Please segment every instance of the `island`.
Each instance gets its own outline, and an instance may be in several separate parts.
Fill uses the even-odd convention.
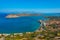
[[[40,14],[10,14],[5,17],[7,18],[15,18],[23,16],[40,16]]]

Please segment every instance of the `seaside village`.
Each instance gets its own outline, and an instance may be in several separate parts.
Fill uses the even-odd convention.
[[[21,33],[17,33],[5,34],[0,34],[0,40],[60,40],[60,20],[57,20],[57,17],[55,21],[54,17],[53,20],[49,19],[51,20],[44,21],[40,20],[41,24],[40,28],[34,32],[29,32]]]

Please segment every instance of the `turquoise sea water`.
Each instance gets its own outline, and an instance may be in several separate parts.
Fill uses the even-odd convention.
[[[43,20],[47,19],[42,16],[28,16],[24,17],[12,18],[8,18],[10,19],[4,17],[10,14],[3,14],[5,13],[1,14],[0,12],[0,33],[13,33],[26,32],[32,32],[36,30],[40,27],[40,22],[39,24],[38,20]],[[48,15],[50,14],[43,14],[46,16],[54,16],[55,14],[54,15],[52,14]],[[58,16],[58,15],[57,14],[57,16]]]

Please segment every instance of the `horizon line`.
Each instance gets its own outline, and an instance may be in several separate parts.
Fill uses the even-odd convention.
[[[3,9],[1,10],[0,11],[1,12],[9,13],[12,12],[31,12],[42,13],[60,13],[60,9]]]

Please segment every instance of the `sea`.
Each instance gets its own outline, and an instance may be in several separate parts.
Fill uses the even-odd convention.
[[[6,18],[7,15],[9,15],[9,13],[0,13],[0,33],[18,33],[29,32],[33,32],[39,29],[40,28],[40,24],[42,24],[38,21],[40,20],[44,20],[42,21],[47,20],[49,20],[47,18],[43,17],[44,16],[56,16],[60,16],[60,14],[58,13],[46,13],[48,14],[44,13],[43,15],[43,16],[22,16],[17,18]]]

